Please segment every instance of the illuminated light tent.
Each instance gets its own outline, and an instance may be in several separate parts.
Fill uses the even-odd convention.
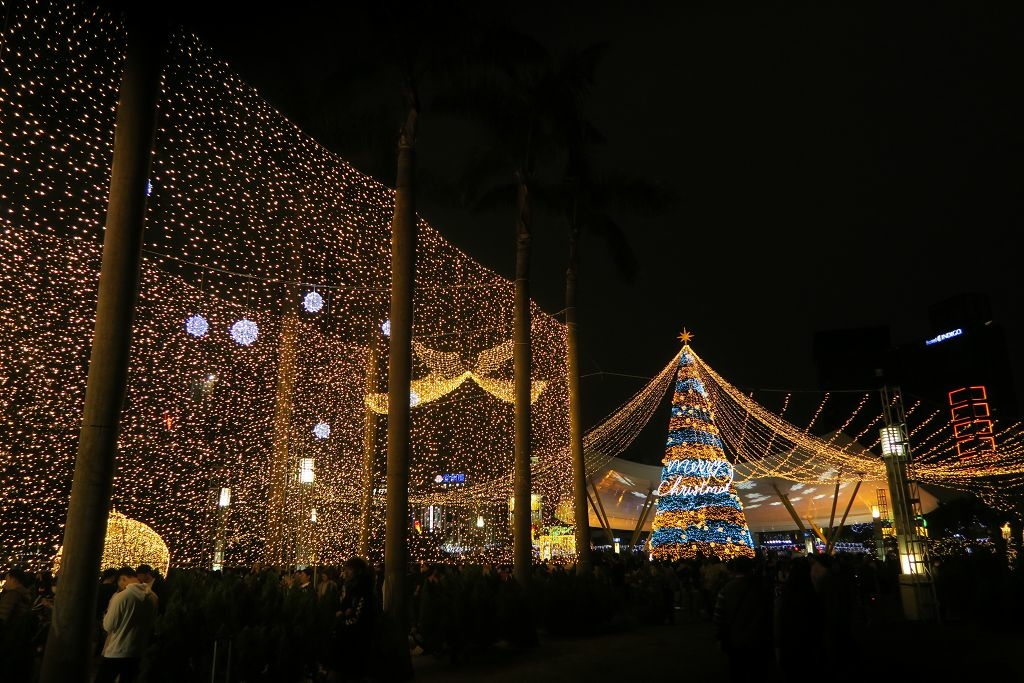
[[[115,510],[109,514],[100,569],[128,567],[135,568],[145,563],[166,577],[170,564],[170,556],[168,548],[161,537],[149,526],[136,520],[130,519]],[[53,573],[59,576],[63,548],[59,548],[54,562]]]
[[[162,80],[147,206],[140,285],[113,493],[118,510],[153,527],[171,548],[177,566],[211,566],[216,544],[223,541],[226,566],[295,562],[298,550],[325,563],[341,563],[358,546],[364,490],[372,487],[371,548],[382,545],[384,499],[387,319],[389,314],[392,190],[361,174],[277,113],[192,34],[172,34]],[[47,568],[61,537],[81,417],[94,316],[119,80],[124,62],[124,31],[117,18],[76,2],[11,6],[0,56],[0,181],[5,210],[0,216],[0,383],[0,548],[18,548],[17,562]],[[438,543],[414,547],[418,557],[435,561],[459,559],[443,549],[505,548],[505,525],[488,524],[479,543],[469,548],[452,537],[463,518],[503,519],[512,490],[513,407],[510,401],[513,284],[468,258],[422,219],[417,224],[413,380],[410,473],[412,515],[434,506]],[[534,305],[532,313],[534,491],[549,509],[569,496],[567,399],[564,326]],[[458,487],[435,482],[442,472],[464,475]],[[218,511],[220,489],[231,488],[231,504]]]

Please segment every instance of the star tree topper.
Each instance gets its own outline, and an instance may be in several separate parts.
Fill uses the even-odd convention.
[[[678,338],[684,345],[688,345],[694,336],[695,335],[684,327]]]

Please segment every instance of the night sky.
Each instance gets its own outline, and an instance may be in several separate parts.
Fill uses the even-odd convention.
[[[928,306],[960,292],[989,293],[996,320],[1007,328],[1017,385],[1021,383],[1022,282],[1016,238],[1021,211],[1022,108],[1019,69],[1024,12],[1017,3],[927,2],[585,3],[514,3],[486,9],[485,20],[533,34],[554,52],[606,40],[609,46],[589,99],[588,116],[608,140],[599,155],[604,164],[670,190],[676,206],[657,215],[617,214],[641,268],[635,283],[621,280],[603,243],[585,236],[578,303],[588,427],[626,400],[673,357],[683,325],[695,332],[693,348],[734,385],[750,389],[806,389],[818,386],[811,350],[815,331],[889,324],[896,345],[926,339]],[[356,82],[367,59],[389,48],[396,15],[344,8],[329,12],[310,2],[288,2],[263,11],[241,4],[210,14],[208,5],[184,6],[175,17],[195,31],[274,105],[312,135],[329,128],[318,106],[340,81]],[[452,175],[464,153],[478,143],[471,129],[424,110],[420,128],[421,214],[450,241],[496,272],[511,278],[514,262],[514,212],[476,214],[430,195],[430,183]],[[541,216],[535,225],[532,294],[545,311],[556,314],[563,308],[566,231]],[[370,153],[335,136],[323,143],[364,171],[391,185],[394,149]],[[453,3],[435,3],[437,11],[418,19],[423,35],[443,35]],[[665,424],[636,446],[633,458],[657,462]],[[368,109],[382,86],[350,100],[350,110]],[[393,131],[397,132],[402,107],[395,106]]]

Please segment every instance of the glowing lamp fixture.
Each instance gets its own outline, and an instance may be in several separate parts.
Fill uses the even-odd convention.
[[[315,479],[314,468],[314,457],[299,458],[299,482],[305,484],[313,483]]]
[[[478,515],[476,522],[476,526],[479,528],[483,528],[485,525],[485,521],[483,516],[482,515]]]
[[[311,523],[315,523],[318,521],[316,508],[315,507],[311,509],[310,520]]]
[[[880,430],[880,439],[883,457],[906,456],[906,442],[902,425],[893,425],[885,427]]]
[[[219,507],[225,508],[230,506],[231,502],[231,487],[222,487],[220,491],[219,502]]]
[[[872,518],[875,520],[879,520],[881,515],[879,507],[876,505],[872,505],[871,510]]]

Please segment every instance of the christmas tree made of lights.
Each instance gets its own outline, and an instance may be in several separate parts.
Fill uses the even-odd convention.
[[[677,371],[666,450],[663,462],[657,511],[652,525],[651,552],[653,558],[671,560],[701,556],[728,559],[739,556],[754,557],[752,537],[733,481],[734,469],[726,456],[709,397],[696,371],[695,359],[688,344],[693,335],[684,329],[680,337],[684,344]]]

